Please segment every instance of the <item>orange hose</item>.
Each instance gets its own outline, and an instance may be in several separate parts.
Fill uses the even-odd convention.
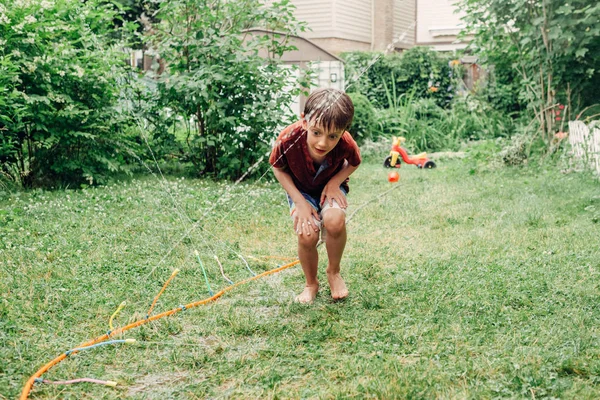
[[[178,274],[179,270],[180,269],[175,269],[172,273],[168,280],[166,281],[160,291],[154,299],[147,313],[147,317],[149,317],[158,300],[165,290],[166,288],[174,277]]]
[[[298,264],[300,260],[295,261],[274,269],[262,273],[229,286],[210,297],[205,299],[190,303],[182,307],[179,307],[129,324],[110,333],[110,335],[106,334],[90,340],[77,346],[76,348],[87,347],[104,341],[111,337],[155,320],[172,315],[185,309],[193,308],[213,301],[217,299],[227,292],[230,291],[236,287],[261,278],[265,276],[279,272]],[[51,368],[59,363],[68,356],[63,353],[54,359],[46,364],[28,379],[21,393],[20,400],[27,400],[36,378],[40,377]],[[72,351],[71,354],[77,353],[79,351]]]

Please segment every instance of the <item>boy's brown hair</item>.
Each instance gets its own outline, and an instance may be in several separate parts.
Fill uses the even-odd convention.
[[[339,90],[331,88],[318,89],[311,93],[306,102],[304,109],[304,116],[307,122],[309,122],[314,119],[317,125],[323,127],[329,131],[346,130],[350,127],[354,113],[354,106],[349,96],[345,93]]]

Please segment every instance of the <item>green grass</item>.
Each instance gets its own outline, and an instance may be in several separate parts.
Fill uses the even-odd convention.
[[[600,289],[600,185],[586,176],[531,168],[488,171],[472,167],[472,161],[439,161],[437,170],[423,171],[404,165],[399,189],[359,210],[352,221],[342,270],[352,294],[345,302],[331,302],[326,284],[312,307],[291,302],[304,283],[299,266],[238,289],[214,303],[145,325],[124,335],[139,340],[135,345],[106,347],[76,354],[49,371],[44,378],[54,380],[88,377],[118,381],[117,389],[90,384],[63,386],[35,385],[31,398],[101,398],[499,398],[600,398]],[[199,250],[214,289],[225,287],[212,254],[218,254],[229,276],[237,281],[250,276],[236,254],[294,256],[295,243],[282,191],[273,183],[243,184],[234,187],[205,181],[169,178],[168,187],[150,176],[99,188],[3,194],[0,206],[0,398],[16,398],[28,377],[56,355],[108,330],[108,318],[125,299],[128,306],[115,318],[118,326],[144,317],[151,301],[175,267],[182,270],[158,302],[156,313],[208,296],[203,277],[193,252]],[[379,160],[365,163],[351,179],[351,211],[391,187]],[[201,226],[167,254],[193,223]],[[277,266],[251,261],[251,267],[258,273]],[[224,192],[226,197],[204,217]]]

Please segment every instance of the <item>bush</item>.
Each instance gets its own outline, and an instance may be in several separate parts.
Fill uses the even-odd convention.
[[[521,166],[527,163],[528,159],[528,148],[531,141],[530,137],[523,135],[515,135],[504,148],[500,151],[499,156],[503,163],[508,166]]]
[[[404,136],[407,140],[406,145],[414,152],[427,151],[458,150],[464,142],[475,140],[490,139],[509,136],[514,128],[512,119],[507,116],[492,109],[488,104],[470,96],[459,97],[455,98],[448,109],[443,108],[436,104],[435,99],[418,99],[413,101],[411,96],[401,95],[392,108],[376,110],[377,123],[379,128],[378,136]]]
[[[578,114],[584,108],[600,101],[598,86],[600,79],[600,31],[597,27],[600,16],[600,5],[599,1],[581,0],[564,1],[496,0],[461,0],[455,3],[463,12],[464,32],[472,37],[470,45],[480,59],[489,65],[495,65],[499,85],[492,86],[490,95],[502,108],[526,109],[529,118],[536,120],[536,125],[550,152],[553,147],[554,134],[561,130],[562,121],[555,115],[553,108],[562,103],[568,106],[568,113]],[[510,29],[506,28],[510,21]]]
[[[103,180],[111,173],[121,170],[128,141],[121,133],[128,119],[117,107],[119,96],[119,87],[125,73],[124,55],[116,44],[106,39],[114,27],[104,21],[112,21],[117,14],[111,6],[100,0],[79,1],[73,0],[47,1],[43,2],[0,0],[0,79],[0,130],[2,134],[0,145],[0,167],[4,175],[27,187],[43,185],[93,183]]]
[[[415,98],[424,98],[433,99],[440,106],[446,106],[454,96],[455,88],[453,81],[453,70],[449,65],[449,59],[441,54],[426,47],[414,47],[402,53],[400,60],[399,73],[396,77],[396,90],[400,93],[406,93],[414,90]]]
[[[519,81],[518,72],[511,67],[512,60],[498,60],[495,65],[489,68],[489,73],[487,78],[487,82],[475,89],[476,96],[485,101],[495,110],[510,115],[517,115],[526,109],[526,105],[519,97],[519,93],[521,89]]]
[[[374,108],[366,96],[359,93],[350,93],[349,95],[354,105],[354,117],[349,131],[359,146],[361,145],[367,140],[371,138],[376,127],[376,121]]]
[[[352,52],[341,54],[346,62],[346,81],[349,85],[348,92],[356,92],[366,95],[376,108],[389,108],[393,106],[388,93],[393,92],[399,94],[414,92],[414,98],[424,98],[433,99],[439,106],[446,106],[453,97],[455,89],[453,83],[454,71],[449,65],[449,60],[444,56],[425,47],[415,47],[400,54],[395,53],[386,55],[372,52]]]
[[[272,3],[267,7],[259,0],[241,2],[221,0],[208,2],[199,0],[162,1],[156,17],[160,22],[148,30],[154,33],[148,37],[166,67],[163,73],[155,75],[157,86],[157,105],[152,112],[156,114],[156,109],[170,109],[173,116],[169,130],[161,128],[158,136],[168,134],[174,137],[177,132],[183,132],[180,160],[192,163],[198,174],[221,178],[238,179],[256,166],[261,169],[268,169],[268,163],[259,163],[271,149],[271,143],[280,127],[291,120],[291,111],[286,109],[299,90],[291,91],[285,87],[297,87],[292,68],[281,68],[280,56],[292,48],[286,35],[245,32],[249,26],[266,26],[273,27],[293,34],[299,28],[293,18],[292,5],[286,1]],[[264,52],[273,58],[260,56]]]
[[[368,140],[364,142],[360,148],[361,156],[364,161],[371,161],[375,160],[378,164],[389,155],[390,150],[391,146],[391,140],[387,138],[381,137],[379,139],[373,140]]]
[[[439,126],[445,130],[450,137],[463,141],[489,139],[500,137],[506,137],[510,135],[513,129],[513,120],[505,114],[497,111],[490,106],[490,104],[470,95],[456,97],[448,110],[443,110],[443,115],[440,116]]]

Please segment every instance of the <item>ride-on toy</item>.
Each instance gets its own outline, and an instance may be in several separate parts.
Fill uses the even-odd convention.
[[[403,137],[392,137],[392,148],[388,157],[384,161],[384,167],[389,168],[400,168],[401,164],[399,157],[399,155],[406,164],[413,164],[420,168],[424,168],[428,169],[435,168],[436,166],[435,162],[427,158],[427,154],[424,152],[414,156],[409,156],[406,150],[401,145],[407,140]]]

